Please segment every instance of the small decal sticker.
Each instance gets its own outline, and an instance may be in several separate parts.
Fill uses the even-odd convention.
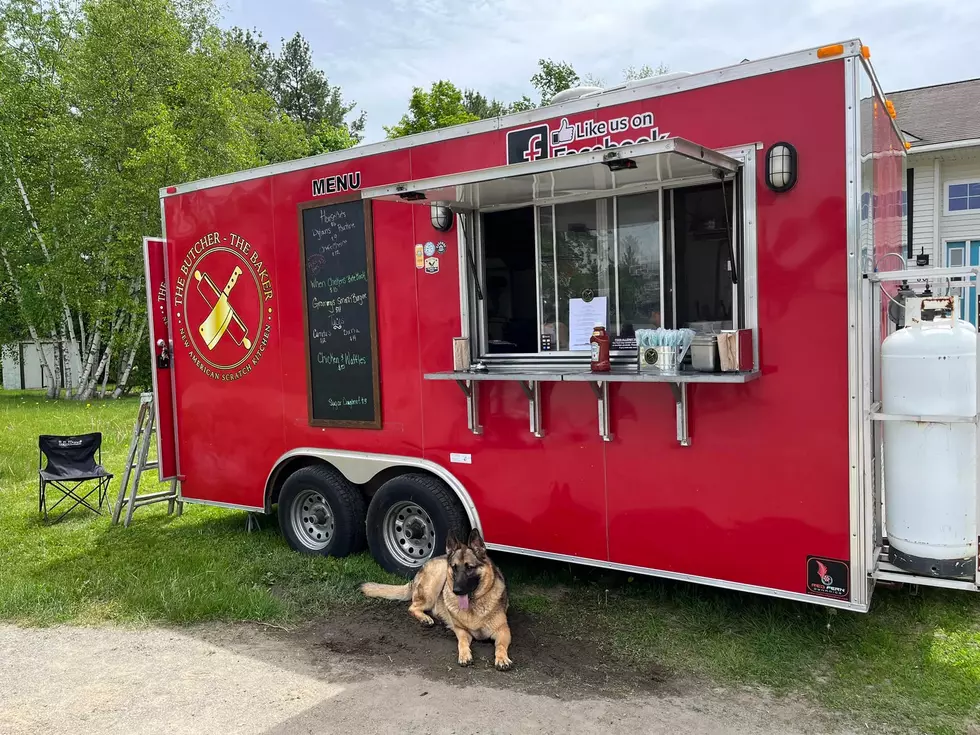
[[[447,249],[446,242],[441,241],[436,244],[436,251],[440,254],[444,254]]]
[[[472,458],[471,454],[451,453],[450,458],[451,463],[472,464]]]
[[[424,269],[427,274],[435,274],[439,272],[439,259],[435,257],[427,257],[424,262]]]
[[[423,245],[417,244],[415,247],[415,260],[416,268],[421,269],[424,267],[424,250]]]
[[[546,333],[541,335],[541,351],[552,351],[552,335]]]
[[[436,251],[436,245],[430,241],[425,243],[424,248],[424,254],[426,257],[430,257],[434,256]]]
[[[848,563],[844,561],[820,557],[807,556],[807,585],[806,589],[809,594],[845,600],[850,600],[849,583],[850,573]]]

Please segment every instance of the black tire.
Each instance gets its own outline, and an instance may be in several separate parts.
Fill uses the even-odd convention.
[[[470,531],[466,513],[454,493],[440,480],[425,474],[406,474],[389,480],[376,492],[369,506],[367,516],[367,539],[373,557],[386,571],[411,578],[428,558],[445,554],[446,538],[451,530],[458,538],[465,539]],[[397,555],[389,547],[385,529],[387,522],[395,523],[396,515],[389,519],[389,511],[414,506],[421,508],[431,523],[430,529],[419,543],[419,556],[414,555],[410,564],[406,559],[407,551]],[[429,547],[426,554],[422,554],[421,547]]]
[[[299,469],[285,480],[278,501],[278,516],[281,532],[292,549],[304,554],[343,557],[364,548],[366,536],[365,526],[366,506],[364,498],[356,488],[334,469],[324,465],[314,465]],[[312,515],[306,516],[296,503],[304,503]],[[322,531],[324,538],[317,536]]]

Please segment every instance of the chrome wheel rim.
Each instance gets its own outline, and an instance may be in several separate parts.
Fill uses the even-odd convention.
[[[302,544],[310,550],[319,551],[325,548],[333,537],[335,529],[335,521],[333,512],[321,493],[311,489],[307,489],[300,492],[292,506],[291,523],[295,535]]]
[[[435,527],[428,513],[418,504],[408,501],[395,503],[387,512],[383,522],[383,535],[387,551],[401,564],[411,567],[420,567],[432,556],[435,542]]]

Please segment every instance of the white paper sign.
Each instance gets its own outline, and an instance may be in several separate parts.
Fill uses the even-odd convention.
[[[590,347],[590,339],[596,323],[607,327],[607,298],[603,296],[598,296],[587,302],[582,299],[569,299],[569,349],[573,351],[588,351]]]

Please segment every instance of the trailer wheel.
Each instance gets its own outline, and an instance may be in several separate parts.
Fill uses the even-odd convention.
[[[362,549],[365,541],[365,502],[359,491],[341,475],[325,465],[313,465],[298,470],[287,478],[283,484],[278,503],[278,515],[281,531],[292,549],[307,554],[342,557]]]
[[[459,538],[466,538],[469,528],[467,517],[457,498],[444,483],[433,477],[423,474],[407,474],[392,479],[381,486],[372,499],[367,513],[367,539],[373,557],[387,571],[407,577],[412,577],[427,560],[444,553],[447,536],[451,530]]]

